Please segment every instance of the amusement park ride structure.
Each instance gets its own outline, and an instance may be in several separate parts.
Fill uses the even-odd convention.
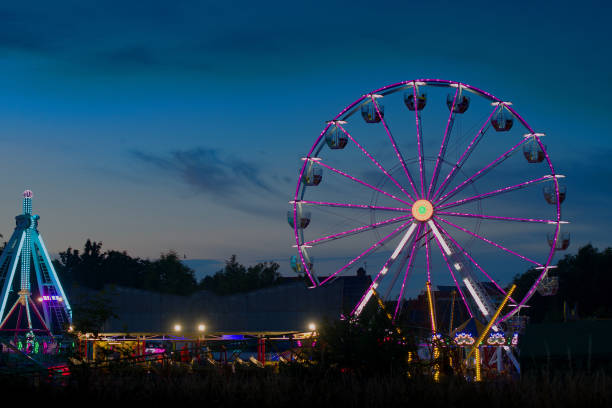
[[[5,333],[12,334],[16,337],[23,334],[32,338],[35,334],[51,336],[67,330],[71,323],[72,317],[71,307],[62,287],[47,251],[43,239],[38,230],[39,215],[32,215],[32,193],[29,189],[23,192],[23,213],[15,217],[16,221],[16,227],[0,258],[0,282],[2,289],[0,296],[0,334]],[[13,292],[14,276],[19,267],[20,275],[18,296],[6,314],[6,309],[14,297]],[[33,264],[36,280],[36,299],[39,305],[32,298],[32,289],[31,268]]]
[[[432,334],[437,332],[435,313],[431,292],[434,250],[439,248],[437,273],[444,271],[451,278],[470,317],[485,321],[492,331],[490,344],[499,345],[490,362],[502,370],[502,349],[515,367],[520,369],[512,351],[519,311],[536,291],[545,296],[554,295],[559,281],[549,274],[555,252],[569,247],[569,234],[562,231],[561,204],[567,195],[562,176],[556,172],[542,139],[544,134],[536,132],[514,109],[511,102],[504,101],[485,91],[460,82],[435,79],[422,79],[394,83],[363,95],[329,121],[303,159],[288,221],[293,231],[297,255],[290,260],[293,269],[307,278],[314,288],[324,285],[361,263],[375,264],[377,271],[370,286],[350,312],[350,317],[358,317],[372,297],[376,298],[387,275],[385,301],[394,300],[393,322],[400,317],[407,285],[415,271],[423,270],[428,296]],[[502,252],[519,262],[539,272],[522,298],[512,299],[510,291],[501,287],[477,260],[492,250]],[[549,248],[541,260],[534,259],[540,249],[523,254],[509,248],[516,240],[498,241],[484,235],[506,238],[499,232],[510,230],[502,224],[515,226],[507,236],[521,235],[521,242],[534,233],[534,228],[552,228],[547,237]],[[329,259],[340,259],[339,254],[361,246],[367,249],[345,259],[323,278],[317,274],[313,254]],[[485,276],[500,292],[493,298],[479,282]],[[534,201],[529,190],[538,184],[543,186],[544,201]],[[493,209],[507,211],[502,215],[486,214],[481,207],[492,202]],[[440,146],[423,137],[424,133],[441,135]],[[427,107],[431,112],[428,117],[440,123],[431,125],[422,117]],[[405,113],[413,117],[413,126],[402,123]],[[425,259],[418,263],[417,254],[424,247]],[[511,159],[522,150],[523,161]],[[516,182],[504,185],[502,180],[514,178]],[[404,103],[397,103],[394,95],[401,95]],[[499,155],[499,145],[505,142],[512,147],[503,147]],[[445,92],[441,101],[434,96]],[[355,118],[360,113],[365,124]],[[525,181],[525,174],[536,174]],[[431,148],[432,154],[426,155],[426,148]],[[392,133],[391,125],[400,130]]]

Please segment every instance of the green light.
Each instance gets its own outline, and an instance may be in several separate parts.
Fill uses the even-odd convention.
[[[427,210],[425,206],[420,206],[418,210],[419,213],[421,214],[425,214]]]

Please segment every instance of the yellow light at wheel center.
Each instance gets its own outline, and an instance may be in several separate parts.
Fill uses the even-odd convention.
[[[433,215],[433,206],[430,201],[424,199],[420,199],[415,202],[412,207],[412,214],[415,220],[423,222],[428,221]]]

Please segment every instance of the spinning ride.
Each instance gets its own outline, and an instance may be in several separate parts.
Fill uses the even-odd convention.
[[[36,335],[51,336],[64,332],[71,323],[72,317],[71,307],[63,289],[38,229],[38,222],[41,216],[32,214],[32,191],[26,190],[23,194],[23,213],[15,217],[16,225],[14,232],[0,255],[0,282],[2,289],[0,296],[0,334],[12,334],[16,338],[24,334],[29,344]],[[34,265],[36,282],[33,293],[31,269]],[[19,279],[14,282],[14,278],[18,268],[20,272]],[[15,287],[14,283],[19,283],[19,290]],[[34,301],[33,297],[38,300],[38,304]]]
[[[568,247],[570,239],[561,219],[561,204],[567,196],[562,175],[556,173],[543,140],[545,135],[536,131],[516,112],[511,103],[482,90],[459,82],[435,79],[421,79],[392,84],[363,95],[330,120],[304,157],[288,220],[293,231],[297,253],[291,260],[292,269],[307,277],[313,288],[324,285],[365,265],[375,272],[371,285],[347,313],[357,317],[374,294],[384,294],[384,299],[396,301],[392,316],[394,321],[400,316],[406,294],[425,285],[454,283],[469,315],[489,322],[507,294],[499,282],[531,268],[538,271],[528,291],[510,298],[510,306],[493,325],[495,333],[502,329],[501,323],[510,320],[538,289],[543,294],[554,294],[555,279],[548,276],[555,253]]]

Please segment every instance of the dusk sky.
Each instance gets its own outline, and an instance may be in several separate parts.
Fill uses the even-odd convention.
[[[285,215],[296,185],[301,160],[329,119],[365,92],[396,82],[419,78],[439,78],[465,82],[509,101],[535,129],[547,134],[545,142],[557,171],[567,176],[568,197],[563,208],[572,235],[571,252],[590,242],[601,249],[611,245],[609,208],[612,195],[612,144],[609,107],[612,94],[610,3],[606,2],[330,2],[217,2],[35,1],[0,5],[0,117],[2,141],[0,164],[4,175],[0,205],[0,231],[7,240],[14,227],[14,216],[19,214],[21,193],[26,187],[34,191],[34,211],[41,215],[40,230],[53,255],[69,247],[81,248],[87,238],[102,241],[107,249],[124,249],[134,256],[157,258],[162,251],[174,250],[192,260],[222,261],[235,253],[243,264],[266,260],[282,260],[284,274],[289,274],[286,261],[295,251]],[[216,270],[216,263],[199,270]]]

